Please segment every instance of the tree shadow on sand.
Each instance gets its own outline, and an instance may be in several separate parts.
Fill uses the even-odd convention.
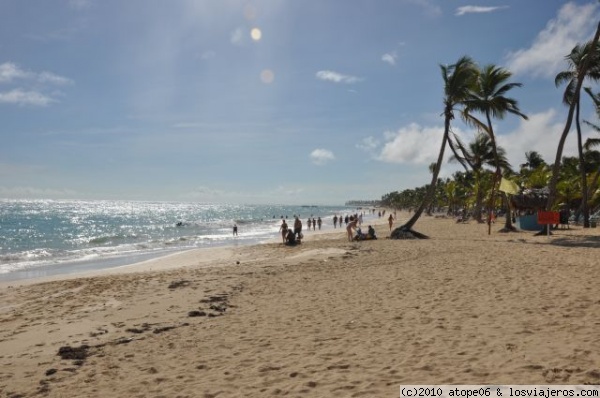
[[[576,237],[567,237],[555,239],[549,244],[560,246],[567,247],[583,247],[600,248],[600,236],[580,236]]]

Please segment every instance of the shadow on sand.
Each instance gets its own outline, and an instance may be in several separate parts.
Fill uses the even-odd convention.
[[[549,244],[560,246],[569,247],[587,247],[600,248],[600,236],[575,236],[571,237],[567,237],[555,239]]]

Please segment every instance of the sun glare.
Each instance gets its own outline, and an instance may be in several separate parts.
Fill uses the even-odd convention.
[[[272,70],[268,69],[265,69],[261,72],[260,77],[261,81],[266,84],[269,84],[273,82],[274,78],[274,73]]]
[[[261,39],[262,35],[262,34],[261,30],[257,28],[253,28],[250,33],[251,37],[254,41],[258,41]]]

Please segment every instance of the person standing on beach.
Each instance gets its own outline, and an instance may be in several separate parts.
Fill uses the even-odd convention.
[[[349,219],[349,223],[348,221],[346,228],[348,237],[348,241],[352,242],[353,240],[353,230],[356,230],[357,228],[358,219],[357,221],[352,215]]]
[[[238,236],[238,228],[237,224],[234,224],[233,229],[233,236]]]
[[[337,215],[334,215],[333,219],[334,229],[337,228],[337,223],[338,219]]]
[[[392,214],[390,214],[388,220],[390,232],[392,229],[394,218]]]
[[[280,227],[280,231],[282,236],[282,240],[284,244],[286,243],[286,239],[288,231],[288,226],[284,219],[283,221],[282,219],[282,223]]]
[[[299,217],[296,217],[294,223],[294,234],[301,238],[302,224],[301,219],[300,221]]]
[[[319,216],[317,220],[318,229],[321,230],[322,222],[321,218]]]

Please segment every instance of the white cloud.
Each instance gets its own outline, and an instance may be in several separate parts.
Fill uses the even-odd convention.
[[[14,63],[8,62],[0,64],[0,83],[10,83],[18,79],[25,80],[37,81],[41,83],[47,83],[61,85],[73,83],[72,80],[46,71],[39,73],[24,70]]]
[[[47,89],[49,85],[64,85],[74,83],[71,79],[46,71],[38,73],[22,69],[14,63],[8,62],[0,64],[0,83],[10,84],[18,80],[23,85],[28,85],[36,89],[28,89],[19,87],[7,92],[0,92],[0,103],[24,105],[45,106],[58,101],[52,97],[62,96],[63,92],[55,91],[48,95],[44,94],[39,90]]]
[[[437,160],[443,134],[443,127],[427,127],[421,126],[415,123],[411,124],[394,132],[387,131],[384,134],[385,143],[380,153],[377,157],[378,160],[389,163],[405,163],[428,164]],[[454,127],[454,132],[460,135],[460,131]]]
[[[317,165],[323,165],[335,159],[334,153],[330,151],[325,149],[316,149],[311,152],[310,157],[313,163]]]
[[[457,16],[461,16],[470,13],[488,13],[499,10],[508,8],[508,6],[464,6],[457,8],[455,15]]]
[[[376,151],[379,146],[380,142],[375,138],[371,136],[364,138],[360,143],[355,145],[357,148],[366,152],[372,154]]]
[[[37,91],[25,91],[21,89],[15,89],[8,92],[0,92],[0,103],[14,104],[21,105],[46,106],[52,103],[57,101]]]
[[[13,63],[7,62],[0,65],[0,83],[9,83],[17,79],[24,79],[29,77],[30,73],[25,71],[21,69]]]
[[[321,80],[334,82],[335,83],[342,83],[351,84],[356,83],[363,80],[357,77],[349,75],[345,75],[334,71],[324,70],[316,72],[316,77]]]
[[[407,164],[421,164],[428,165],[437,160],[443,134],[443,126],[423,126],[413,123],[396,131],[384,131],[384,142],[381,147],[378,140],[373,137],[366,138],[356,147],[374,155],[375,159],[388,163]],[[528,115],[530,120],[521,120],[518,126],[514,131],[503,134],[497,134],[498,145],[505,149],[510,164],[516,169],[525,161],[525,153],[529,151],[537,151],[548,164],[554,163],[558,143],[564,127],[564,117],[552,108],[544,112]],[[563,156],[577,156],[576,140],[573,131],[567,138],[563,152]],[[465,143],[471,142],[473,138],[473,132],[453,127],[453,132]],[[583,140],[597,133],[583,129]],[[452,155],[450,149],[446,146],[445,161]]]
[[[390,65],[394,65],[396,64],[396,60],[398,57],[396,51],[392,51],[392,52],[384,54],[381,59],[383,59],[381,60],[390,64]]]
[[[549,21],[544,29],[536,37],[531,47],[510,53],[507,58],[508,67],[513,73],[518,74],[528,73],[534,76],[552,78],[566,67],[564,59],[576,44],[585,42],[591,39],[591,34],[598,19],[598,4],[588,4],[580,6],[570,1],[560,9],[556,18]]]
[[[57,85],[61,85],[72,84],[73,82],[72,80],[52,73],[50,72],[42,72],[37,75],[37,80],[42,83],[48,83]]]
[[[528,115],[530,120],[521,120],[517,129],[505,135],[498,135],[497,141],[499,146],[503,147],[506,151],[508,159],[514,169],[518,169],[519,164],[525,163],[525,152],[533,151],[537,151],[548,164],[554,163],[559,140],[564,128],[564,119],[558,115],[556,110],[550,109],[544,112]],[[563,152],[563,156],[577,156],[576,140],[572,131],[565,141],[565,146]]]

